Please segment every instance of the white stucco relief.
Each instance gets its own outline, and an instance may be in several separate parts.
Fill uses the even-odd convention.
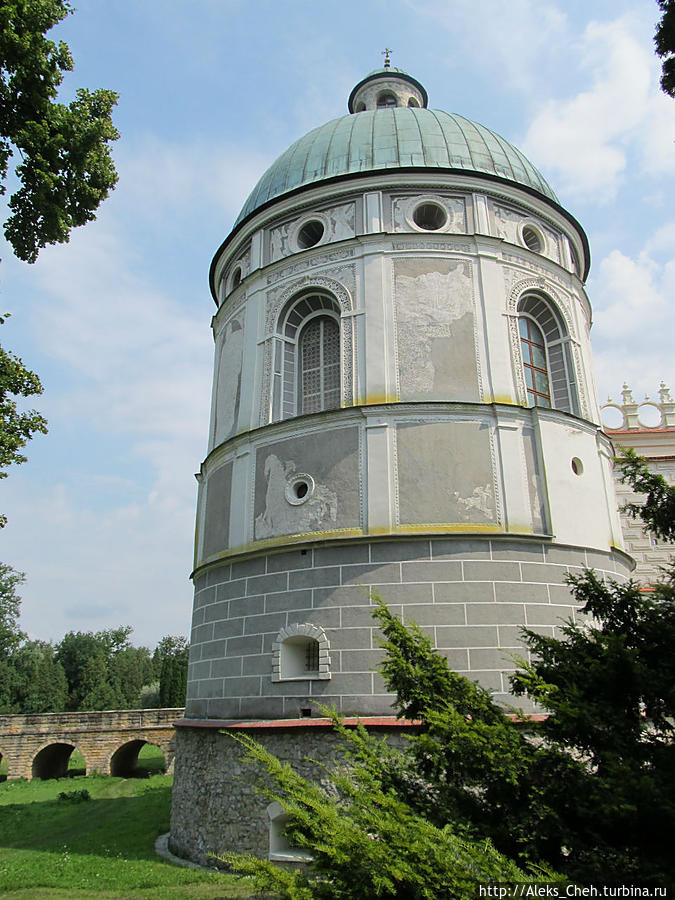
[[[322,210],[314,215],[326,226],[326,232],[320,243],[324,244],[335,241],[339,241],[355,237],[355,204],[352,202]],[[270,262],[274,262],[299,251],[295,241],[295,232],[303,220],[307,220],[307,215],[299,219],[285,223],[270,230]]]
[[[546,255],[553,259],[555,261],[559,263],[561,262],[560,255],[560,249],[558,235],[549,229],[543,226],[541,226],[546,238]]]
[[[260,540],[282,534],[292,534],[323,530],[337,524],[337,494],[326,485],[315,480],[311,497],[301,505],[292,505],[288,500],[286,495],[288,483],[296,471],[296,463],[291,460],[283,464],[275,454],[269,454],[264,462],[264,473],[267,483],[264,511],[255,518],[255,539]]]
[[[415,276],[397,275],[395,281],[397,308],[398,353],[401,364],[401,388],[404,393],[431,393],[434,387],[436,368],[433,351],[435,339],[453,337],[453,323],[465,315],[473,313],[471,277],[460,267],[446,274],[430,272]]]
[[[270,230],[270,262],[273,262],[289,254],[288,236],[289,232],[289,224],[285,224]]]
[[[520,243],[518,233],[518,227],[524,217],[521,213],[496,205],[493,206],[497,235],[501,238],[511,243]]]
[[[489,484],[476,486],[471,495],[467,497],[461,497],[458,491],[454,491],[454,499],[459,509],[467,513],[471,510],[477,510],[483,513],[488,520],[493,521],[495,517],[492,502],[492,492]]]
[[[330,226],[330,231],[329,240],[341,240],[354,237],[355,233],[355,228],[354,224],[355,216],[355,203],[350,203],[343,205],[334,207],[326,212]]]
[[[218,382],[214,428],[214,445],[218,444],[227,438],[235,430],[236,424],[235,420],[240,390],[244,331],[242,319],[234,319],[225,326],[225,332],[219,355],[218,372]]]

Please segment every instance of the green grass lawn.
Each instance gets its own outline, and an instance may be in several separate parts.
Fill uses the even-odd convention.
[[[44,781],[7,781],[0,784],[0,896],[20,900],[176,900],[209,900],[251,897],[254,892],[250,884],[227,874],[182,868],[159,859],[154,852],[154,842],[157,836],[169,830],[171,778],[163,775],[126,779],[95,775]],[[77,803],[57,799],[60,792],[88,790],[92,800]]]

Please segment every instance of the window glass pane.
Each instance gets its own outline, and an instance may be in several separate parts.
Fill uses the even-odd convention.
[[[532,320],[528,320],[529,337],[531,342],[532,342],[543,348],[545,344],[544,338],[541,330]]]
[[[526,384],[528,389],[534,389],[534,383],[532,370],[530,366],[525,366],[524,369]]]
[[[521,350],[523,362],[526,366],[527,365],[531,364],[532,360],[531,361],[530,345],[529,341],[521,338]]]
[[[532,361],[534,365],[541,369],[546,370],[547,366],[545,353],[542,348],[540,348],[533,344],[532,349]]]
[[[548,380],[546,374],[536,370],[534,371],[535,377],[535,384],[537,391],[544,394],[548,394],[549,392]]]

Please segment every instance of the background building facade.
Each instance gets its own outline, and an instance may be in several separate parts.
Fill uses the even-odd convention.
[[[628,385],[624,383],[620,403],[609,400],[601,406],[606,433],[611,437],[617,452],[622,447],[630,447],[647,460],[651,471],[661,475],[671,484],[675,484],[675,406],[668,387],[661,381],[656,400],[647,397],[642,401],[636,401]],[[632,576],[647,585],[661,576],[661,570],[675,554],[675,546],[656,537],[644,529],[641,521],[621,511],[624,504],[639,499],[631,489],[620,481],[617,469],[616,490],[620,513],[625,550],[635,559],[636,566]]]

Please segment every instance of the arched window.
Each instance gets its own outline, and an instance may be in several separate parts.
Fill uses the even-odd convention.
[[[569,337],[561,317],[547,299],[535,293],[524,294],[518,304],[518,322],[522,365],[524,373],[528,404],[532,406],[555,408],[579,415],[579,408],[576,382]]]
[[[519,328],[522,358],[525,376],[527,394],[530,405],[537,406],[551,407],[551,397],[545,339],[539,327],[534,320],[526,316],[521,315],[519,319]]]
[[[273,801],[267,808],[267,813],[269,820],[269,860],[292,862],[308,862],[312,860],[312,856],[305,851],[292,845],[284,832],[289,822],[291,817],[277,801]]]
[[[339,326],[334,318],[322,315],[310,319],[302,329],[299,341],[298,392],[297,410],[301,415],[340,407],[340,337]]]
[[[324,631],[320,626],[308,623],[295,623],[282,629],[273,645],[272,681],[330,679],[330,665],[329,644]]]
[[[388,108],[397,106],[397,99],[395,95],[391,92],[386,91],[379,94],[377,98],[377,108]]]
[[[290,301],[282,314],[278,328],[281,341],[276,353],[272,417],[274,421],[341,407],[341,340],[340,309],[336,299],[328,294],[308,293]]]
[[[319,676],[319,643],[315,638],[301,635],[288,638],[282,643],[280,650],[280,675],[281,679],[292,678],[301,678],[309,676]]]

